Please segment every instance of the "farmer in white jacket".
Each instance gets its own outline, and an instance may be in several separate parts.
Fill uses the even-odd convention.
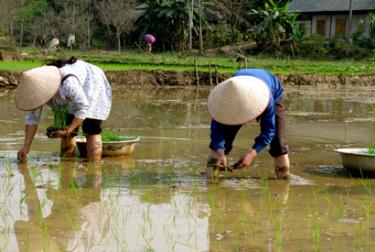
[[[75,137],[81,124],[87,143],[87,155],[88,159],[93,161],[100,160],[102,151],[101,130],[102,132],[101,123],[108,118],[110,112],[112,100],[112,94],[111,87],[104,73],[100,68],[81,60],[72,57],[68,60],[57,60],[49,65],[36,68],[23,72],[15,95],[16,105],[19,109],[26,111],[25,122],[25,139],[23,147],[18,152],[18,157],[19,161],[24,161],[29,151],[31,144],[36,133],[42,110],[43,105],[47,104],[53,108],[60,106],[66,105],[69,113],[66,117],[66,128],[49,133],[49,137],[56,137],[61,138],[61,155],[65,157],[70,157],[74,155],[76,147],[76,142]]]

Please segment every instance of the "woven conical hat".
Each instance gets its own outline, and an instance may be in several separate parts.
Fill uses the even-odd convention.
[[[208,112],[215,121],[227,125],[238,125],[246,123],[258,117],[266,108],[270,99],[270,91],[266,84],[260,79],[250,76],[236,76],[226,80],[217,85],[211,92],[208,98]]]
[[[55,95],[58,90],[59,86],[61,82],[61,76],[60,72],[58,68],[53,66],[43,66],[23,72],[20,78],[20,81],[15,94],[15,99],[17,108],[27,111],[36,109],[46,103]]]

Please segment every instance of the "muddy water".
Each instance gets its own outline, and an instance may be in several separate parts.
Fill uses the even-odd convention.
[[[135,155],[119,158],[104,158],[100,164],[90,166],[83,160],[61,160],[58,156],[59,141],[46,139],[43,132],[52,120],[51,110],[45,109],[38,134],[34,141],[28,163],[20,165],[15,162],[16,152],[23,143],[23,115],[14,108],[12,93],[0,97],[0,237],[0,251],[359,251],[372,251],[375,244],[375,179],[354,177],[341,167],[339,156],[332,150],[338,147],[365,147],[375,143],[375,114],[374,110],[375,90],[367,89],[321,90],[304,88],[286,90],[288,137],[291,149],[290,155],[294,175],[290,182],[274,180],[273,161],[265,150],[257,159],[251,168],[239,172],[224,174],[214,181],[201,175],[207,157],[209,136],[209,118],[206,111],[206,98],[209,90],[155,88],[151,89],[123,89],[115,91],[112,114],[104,127],[120,134],[141,136],[141,141],[136,147]],[[246,126],[241,129],[230,157],[232,162],[251,146],[253,137],[258,133],[258,126]]]

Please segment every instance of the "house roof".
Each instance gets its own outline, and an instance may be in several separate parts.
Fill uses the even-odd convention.
[[[349,11],[350,0],[293,0],[289,6],[289,10],[295,12],[322,12],[343,11]],[[352,11],[375,11],[375,0],[352,0]]]

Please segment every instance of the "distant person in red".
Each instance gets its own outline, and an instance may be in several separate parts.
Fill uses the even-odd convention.
[[[151,53],[152,49],[152,44],[155,43],[156,39],[152,34],[145,34],[144,39],[146,41],[148,49],[148,53]]]

